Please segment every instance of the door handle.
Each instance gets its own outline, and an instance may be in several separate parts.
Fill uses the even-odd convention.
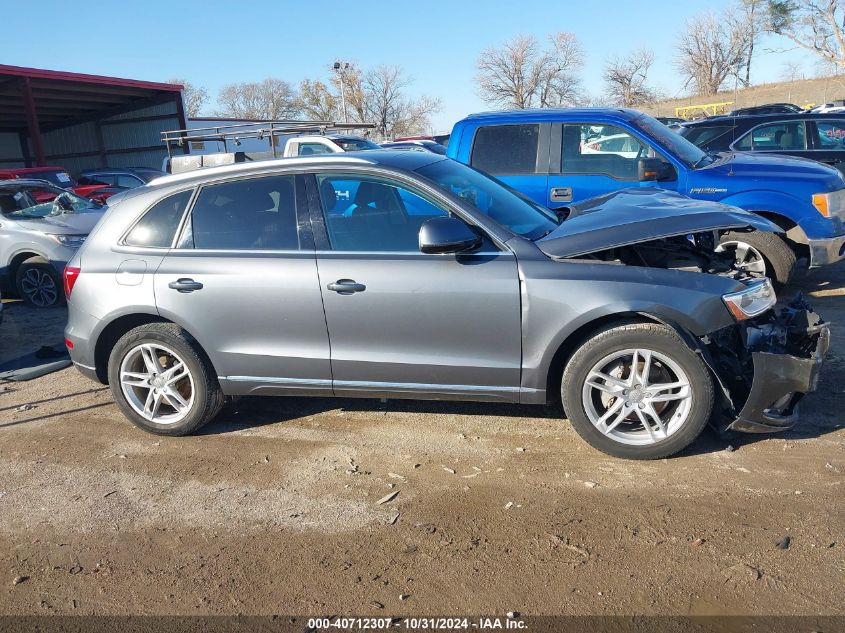
[[[563,202],[568,202],[572,201],[573,192],[571,187],[555,187],[550,190],[550,198],[552,201]]]
[[[358,292],[362,292],[366,290],[366,285],[358,283],[353,280],[345,279],[341,279],[336,282],[327,284],[327,289],[343,295],[349,295]]]
[[[202,289],[204,285],[189,278],[181,278],[168,284],[168,288],[176,290],[181,293],[187,293]]]

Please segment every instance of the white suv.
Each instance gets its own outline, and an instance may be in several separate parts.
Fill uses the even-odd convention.
[[[65,265],[71,259],[103,214],[104,205],[39,180],[0,180],[0,274],[0,284],[15,289],[23,300],[36,307],[50,307],[64,302],[61,275]]]

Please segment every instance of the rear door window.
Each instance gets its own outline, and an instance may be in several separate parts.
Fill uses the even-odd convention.
[[[841,150],[845,149],[845,120],[816,120],[815,123],[817,131],[817,148],[827,150]]]
[[[532,174],[536,173],[537,158],[539,138],[539,124],[521,124],[517,125],[500,125],[480,127],[475,134],[471,158],[471,166],[490,174],[503,176]]]
[[[269,176],[204,186],[198,195],[179,245],[182,248],[221,250],[298,250],[299,245],[296,209],[295,176]]]
[[[126,236],[124,243],[131,246],[158,248],[168,248],[172,245],[176,231],[181,220],[185,209],[191,198],[192,191],[188,190],[166,197],[152,206],[135,225]]]

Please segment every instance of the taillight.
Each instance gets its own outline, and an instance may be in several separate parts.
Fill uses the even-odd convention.
[[[66,299],[70,298],[72,291],[81,271],[82,270],[78,267],[65,266],[63,277],[64,290]]]

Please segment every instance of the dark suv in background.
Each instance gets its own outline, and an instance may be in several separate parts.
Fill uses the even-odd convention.
[[[85,185],[104,185],[121,189],[131,189],[142,186],[159,177],[166,175],[166,173],[156,169],[140,167],[142,168],[103,168],[83,170],[80,174],[79,183]]]
[[[762,152],[773,155],[795,156],[810,159],[827,164],[845,172],[845,113],[833,114],[804,113],[714,117],[684,124],[678,131],[682,136],[707,152]]]

